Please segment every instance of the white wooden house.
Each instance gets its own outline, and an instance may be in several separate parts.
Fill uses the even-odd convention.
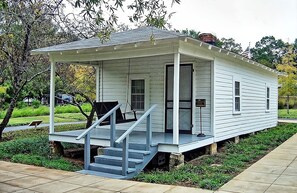
[[[130,178],[139,172],[157,152],[181,153],[234,137],[272,127],[277,125],[278,72],[242,56],[186,36],[175,32],[149,27],[144,27],[136,29],[112,34],[109,41],[102,43],[98,38],[94,38],[33,50],[32,54],[48,54],[51,62],[51,86],[50,127],[49,140],[76,143],[85,143],[86,149],[86,156],[85,172],[119,178]],[[114,125],[98,126],[98,121],[87,130],[60,132],[54,132],[54,120],[55,66],[56,62],[83,65],[93,65],[96,69],[96,101],[117,101],[122,104],[121,109],[125,112],[127,100],[137,112],[138,121],[135,128],[135,122]],[[89,163],[88,152],[89,143],[93,145],[108,146],[103,157],[95,159],[96,163]],[[195,106],[199,103],[199,99],[205,99],[207,105],[201,108],[202,121],[200,119],[200,108]],[[200,123],[202,123],[202,132],[206,137],[196,137],[200,132]],[[140,148],[139,144],[148,144]],[[152,111],[152,105],[156,105]],[[138,124],[143,119],[142,123]]]

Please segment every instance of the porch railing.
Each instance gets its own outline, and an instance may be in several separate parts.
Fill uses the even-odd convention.
[[[151,112],[155,109],[157,105],[155,104],[141,116],[138,120],[115,141],[115,143],[119,143],[123,142],[123,146],[122,165],[122,175],[125,176],[127,175],[128,167],[128,156],[129,136],[130,134],[135,128],[137,126],[142,122],[143,122],[145,118],[147,119],[146,124],[146,150],[149,151],[151,146],[152,138],[151,119]]]
[[[116,124],[116,110],[120,108],[121,106],[121,104],[119,104],[116,106],[107,113],[102,117],[98,120],[91,126],[75,139],[78,140],[79,140],[84,137],[84,169],[87,170],[88,170],[90,163],[90,132],[97,126],[107,118],[110,116],[110,146],[113,147],[114,147],[115,138]]]

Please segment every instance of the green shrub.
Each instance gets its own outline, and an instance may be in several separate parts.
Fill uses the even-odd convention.
[[[40,129],[34,129],[19,131],[4,133],[4,139],[12,137],[15,139],[8,141],[4,141],[0,143],[0,159],[9,160],[20,163],[29,164],[33,165],[70,171],[76,171],[82,169],[81,166],[68,161],[61,157],[50,157],[50,150],[48,138],[47,134],[48,132],[48,128],[42,128]],[[71,130],[71,126],[61,126],[57,127],[57,130]],[[72,126],[72,130],[77,129],[76,126]]]
[[[289,108],[294,108],[295,102],[295,100],[291,98],[289,101]]]
[[[42,137],[26,138],[4,142],[0,143],[0,159],[6,158],[10,158],[14,155],[19,154],[33,154],[42,156],[46,156],[49,154],[50,150],[48,142],[48,137],[46,136],[40,136]],[[6,155],[3,158],[2,155]],[[8,157],[6,156],[11,155]]]
[[[20,108],[24,108],[28,106],[27,103],[26,103],[23,101],[19,101],[18,103],[17,101],[16,107],[22,109]]]
[[[33,108],[35,108],[35,109],[40,107],[41,103],[39,100],[33,100],[32,103]]]
[[[283,98],[279,98],[278,103],[278,108],[281,109],[287,108],[286,107],[286,100]]]
[[[15,154],[11,159],[12,162],[20,163],[38,166],[42,166],[43,167],[57,169],[69,171],[77,171],[82,169],[80,166],[76,165],[71,162],[59,157],[54,158],[50,158],[38,155],[24,154]]]

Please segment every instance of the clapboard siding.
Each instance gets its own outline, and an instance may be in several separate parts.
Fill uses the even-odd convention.
[[[193,86],[195,87],[194,90],[194,99],[206,99],[206,107],[202,108],[202,128],[204,133],[210,135],[212,134],[211,127],[211,74],[211,62],[196,62],[194,66],[194,82]],[[193,133],[198,134],[196,133],[200,133],[200,109],[196,107],[194,107],[194,124]]]
[[[141,58],[136,58],[130,59],[130,76],[139,74],[143,75],[148,78],[149,84],[149,99],[146,108],[147,109],[154,104],[158,104],[157,109],[153,113],[152,119],[153,121],[152,123],[153,131],[160,132],[165,132],[165,90],[164,92],[165,84],[165,64],[173,64],[173,55],[164,55],[166,56],[161,56]],[[120,60],[104,61],[103,66],[103,77],[101,76],[103,84],[103,93],[101,90],[101,98],[104,101],[118,101],[124,105],[120,108],[124,112],[127,98],[128,80],[129,63],[129,59],[124,59]],[[183,56],[181,62],[182,63],[188,63],[192,61],[192,58]],[[142,115],[142,112],[137,114],[138,117]],[[202,89],[203,93],[207,93],[207,92]]]
[[[219,141],[240,135],[276,126],[277,122],[277,76],[264,70],[260,70],[242,63],[236,63],[219,58],[216,58],[214,63],[215,67],[215,110],[215,141]],[[241,87],[241,115],[233,115],[233,77],[240,77]],[[270,85],[270,111],[266,113],[266,84]]]
[[[148,108],[153,104],[158,104],[157,108],[153,113],[153,124],[152,122],[153,131],[160,132],[164,132],[165,130],[165,77],[166,73],[165,70],[167,64],[173,64],[173,55],[168,55],[164,56],[139,58],[130,59],[130,76],[138,74],[144,74],[149,79],[149,100],[147,108]],[[100,98],[104,101],[118,101],[124,105],[121,108],[124,113],[127,96],[128,82],[129,60],[127,59],[120,60],[104,61],[103,66],[103,77],[101,77],[103,84]],[[193,58],[182,55],[181,60],[181,64],[186,63],[193,63],[194,71],[193,79],[195,88],[193,88],[193,100],[196,98],[205,98],[207,101],[207,107],[203,109],[203,113],[202,117],[203,123],[203,131],[207,134],[211,133],[210,127],[211,123],[210,118],[211,101],[210,94],[210,83],[211,85],[210,76],[211,73],[210,68],[210,62],[196,62]],[[199,133],[199,108],[193,108],[193,133]],[[143,113],[138,113],[139,117]]]

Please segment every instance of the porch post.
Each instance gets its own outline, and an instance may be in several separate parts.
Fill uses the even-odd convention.
[[[51,61],[51,67],[50,84],[50,123],[49,134],[54,133],[54,119],[55,103],[55,79],[56,63],[53,61]]]
[[[100,98],[99,94],[100,92],[100,79],[99,81],[100,75],[99,77],[100,69],[98,65],[96,67],[96,102],[99,102]]]
[[[173,144],[178,144],[179,142],[179,93],[180,75],[180,53],[175,53],[174,56],[174,73],[173,99]]]

